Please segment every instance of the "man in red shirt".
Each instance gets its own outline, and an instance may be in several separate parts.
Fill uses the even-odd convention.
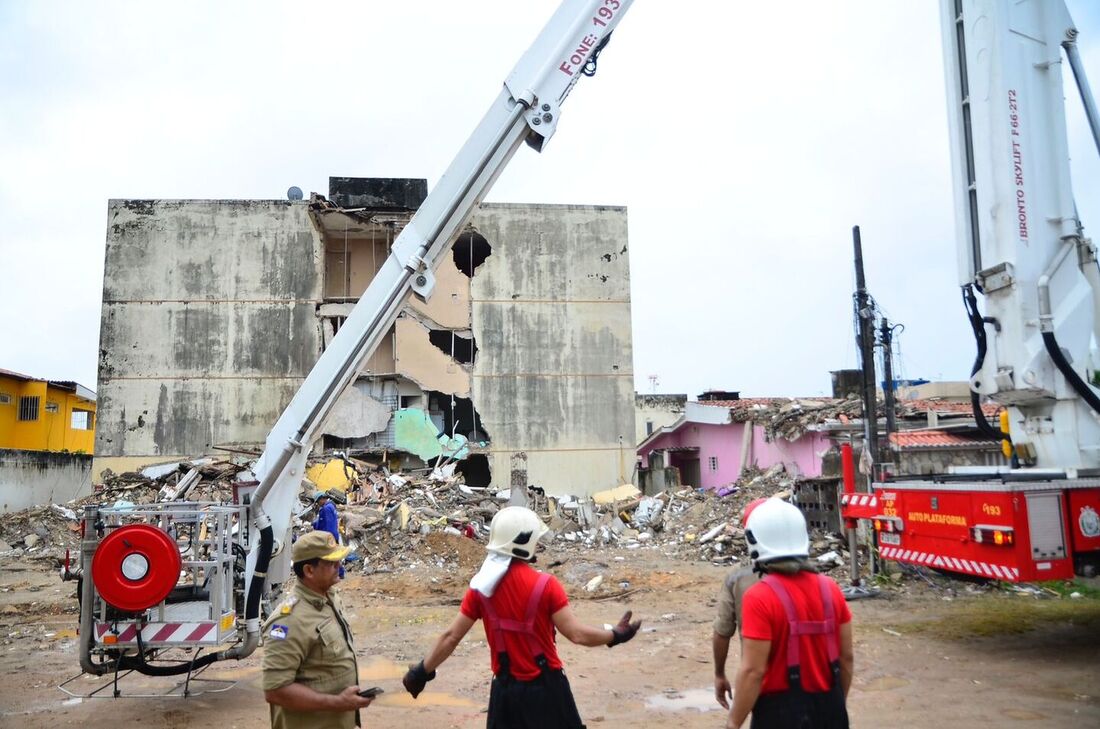
[[[798,508],[775,497],[756,507],[747,518],[745,534],[754,568],[764,576],[745,593],[742,609],[742,657],[735,684],[733,704],[727,722],[727,729],[738,729],[752,711],[752,729],[849,729],[845,703],[854,668],[851,625],[851,613],[836,582],[816,572],[807,563],[809,542],[805,519]]]
[[[458,615],[425,658],[406,673],[402,683],[415,699],[479,618],[483,621],[491,655],[492,679],[487,721],[487,729],[584,729],[556,648],[555,628],[573,643],[586,646],[614,646],[632,639],[640,627],[640,620],[632,622],[629,610],[611,630],[586,626],[573,614],[562,586],[553,576],[536,571],[528,564],[534,561],[539,538],[548,530],[535,513],[523,507],[507,507],[496,514],[490,526],[489,554],[466,593]]]

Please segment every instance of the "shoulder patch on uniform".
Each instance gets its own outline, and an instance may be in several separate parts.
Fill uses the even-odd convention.
[[[284,615],[290,614],[294,606],[300,599],[295,595],[291,595],[284,601],[280,607],[279,612]]]
[[[289,630],[286,625],[278,624],[273,624],[269,632],[269,637],[278,640],[286,640]]]

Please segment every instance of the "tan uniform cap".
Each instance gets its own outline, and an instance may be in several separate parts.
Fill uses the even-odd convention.
[[[297,563],[317,558],[327,561],[340,561],[350,552],[350,548],[340,546],[331,533],[321,530],[316,530],[302,536],[294,543],[292,553],[292,562]]]

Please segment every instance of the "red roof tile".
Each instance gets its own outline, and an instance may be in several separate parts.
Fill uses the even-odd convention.
[[[890,441],[892,445],[901,448],[944,448],[955,447],[992,448],[998,446],[998,441],[969,438],[958,434],[937,430],[899,432],[890,434]]]
[[[928,412],[933,411],[938,413],[951,414],[972,415],[972,407],[970,401],[955,401],[932,398],[929,399],[906,400],[899,402],[900,406],[906,409]],[[1001,408],[997,403],[983,403],[981,407],[984,415],[988,417],[994,417]]]

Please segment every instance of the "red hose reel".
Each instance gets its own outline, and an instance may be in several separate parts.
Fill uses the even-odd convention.
[[[163,601],[177,584],[181,567],[181,558],[175,541],[162,530],[147,524],[131,524],[116,529],[101,541],[93,557],[91,569],[93,582],[101,597],[113,607],[128,612],[140,612]]]

